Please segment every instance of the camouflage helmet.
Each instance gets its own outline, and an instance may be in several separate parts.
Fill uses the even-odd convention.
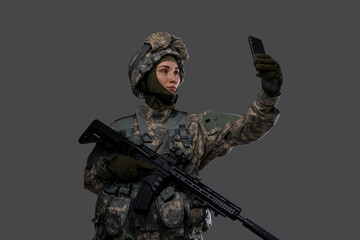
[[[184,80],[184,70],[183,61],[188,59],[189,57],[186,47],[183,43],[179,37],[170,34],[166,32],[157,32],[153,33],[146,38],[143,46],[135,53],[130,62],[128,67],[129,71],[129,75],[132,91],[138,98],[144,95],[137,87],[140,81],[145,75],[163,56],[168,55],[173,55],[177,62],[180,72],[181,84]]]

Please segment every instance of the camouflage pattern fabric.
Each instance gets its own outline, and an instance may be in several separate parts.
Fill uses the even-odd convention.
[[[201,170],[206,166],[216,157],[222,156],[229,152],[233,146],[250,143],[264,136],[277,121],[280,112],[275,108],[278,98],[264,98],[262,90],[244,115],[217,114],[210,110],[200,114],[188,114],[188,126],[187,130],[192,136],[191,143],[192,153],[190,161]],[[151,214],[143,222],[149,221],[148,225],[137,232],[137,239],[201,239],[201,232],[208,228],[205,224],[204,213],[198,209],[189,210],[189,196],[184,195],[183,199],[179,201],[181,192],[177,192],[177,196],[168,202],[166,210],[160,201],[156,200],[150,210]],[[97,210],[96,231],[95,239],[113,239],[117,240],[128,239],[135,239],[133,229],[130,223],[129,214],[119,219],[111,219],[116,217],[108,215],[110,223],[120,228],[118,232],[111,228],[106,229],[104,221],[100,216],[99,212],[109,209],[111,200],[104,200],[102,194],[104,187],[112,184],[123,186],[127,184],[116,183],[106,168],[105,156],[96,147],[87,161],[95,164],[86,167],[84,177],[84,187],[90,191],[100,195],[98,201],[105,202],[105,206]],[[157,151],[161,151],[159,147],[165,134],[165,126],[171,110],[159,113],[144,105],[143,115],[148,126],[149,134],[153,139],[151,147]],[[138,124],[135,118],[134,127],[134,141],[139,143],[140,135]],[[124,215],[130,208],[126,205],[119,206],[117,210],[111,212]],[[175,146],[185,149],[181,141],[174,141]],[[161,230],[150,228],[160,222]],[[131,198],[136,197],[136,189],[131,194]],[[123,198],[120,202],[126,202]]]
[[[241,145],[249,143],[259,139],[266,135],[276,122],[279,116],[279,110],[275,107],[279,97],[269,98],[265,99],[261,96],[266,93],[262,91],[257,95],[256,99],[245,114],[240,117],[237,121],[227,123],[224,125],[217,126],[215,121],[215,127],[208,130],[206,120],[204,124],[204,119],[207,115],[212,113],[212,111],[208,111],[201,115],[194,114],[189,116],[189,121],[192,122],[196,121],[203,122],[199,127],[193,124],[189,125],[189,132],[197,133],[194,138],[193,141],[197,143],[192,161],[194,161],[200,170],[210,163],[215,157],[223,156],[231,150],[233,146]]]
[[[106,169],[105,164],[105,156],[104,156],[90,168],[88,166],[85,168],[84,177],[84,188],[96,194],[97,194],[102,190],[106,183],[112,179],[112,174]],[[93,151],[99,151],[97,147],[95,147]]]
[[[140,97],[144,95],[142,93],[137,87],[138,84],[143,77],[163,56],[168,55],[173,55],[177,62],[180,72],[181,84],[184,80],[185,74],[184,70],[183,61],[188,59],[189,57],[186,47],[179,37],[170,34],[166,32],[157,32],[152,34],[145,39],[145,43],[150,44],[151,48],[135,68],[130,77],[131,88],[136,97]],[[140,52],[141,47],[135,54],[132,58],[129,64],[128,68],[130,69]]]
[[[156,112],[146,105],[146,108],[143,108],[142,115],[145,119],[148,127],[149,133],[152,138],[151,148],[155,151],[158,148],[162,142],[166,132],[166,122],[170,115],[171,110],[167,110],[163,112]],[[140,135],[140,131],[138,134]]]

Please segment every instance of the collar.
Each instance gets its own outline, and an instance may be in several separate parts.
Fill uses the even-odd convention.
[[[163,111],[164,112],[158,112],[153,109],[146,104],[145,104],[141,106],[139,110],[140,115],[146,119],[148,121],[153,121],[166,122],[170,115],[171,111],[171,109]]]

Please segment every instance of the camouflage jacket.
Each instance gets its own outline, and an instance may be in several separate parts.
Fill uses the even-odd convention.
[[[246,144],[256,140],[264,136],[272,127],[276,122],[279,116],[279,112],[276,106],[279,97],[262,99],[262,92],[260,92],[245,114],[241,116],[229,114],[217,114],[210,110],[200,114],[192,114],[188,115],[188,119],[187,130],[192,136],[191,144],[193,151],[190,161],[194,164],[201,170],[207,165],[216,157],[222,156],[229,152],[233,146]],[[107,153],[96,153],[94,157],[100,160],[91,166],[87,165],[84,177],[84,187],[90,191],[97,194],[112,175],[106,170],[104,161],[102,159]],[[152,146],[158,145],[165,133],[165,129],[168,112],[161,113],[162,117],[157,116],[157,121],[152,118],[153,111],[149,110],[146,117],[150,134],[154,140]],[[135,120],[135,128],[139,134],[137,123]]]

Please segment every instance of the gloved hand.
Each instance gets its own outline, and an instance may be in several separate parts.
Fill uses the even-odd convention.
[[[107,169],[111,172],[115,174],[120,180],[120,181],[127,182],[137,180],[140,176],[141,172],[147,172],[152,170],[153,166],[149,164],[136,160],[128,156],[123,156],[125,155],[118,154],[109,159],[107,165]]]
[[[255,54],[254,61],[255,69],[259,72],[255,75],[262,79],[262,88],[265,93],[270,97],[274,97],[280,95],[281,91],[281,86],[283,81],[282,74],[280,66],[277,61],[273,60],[269,55],[265,54]]]

